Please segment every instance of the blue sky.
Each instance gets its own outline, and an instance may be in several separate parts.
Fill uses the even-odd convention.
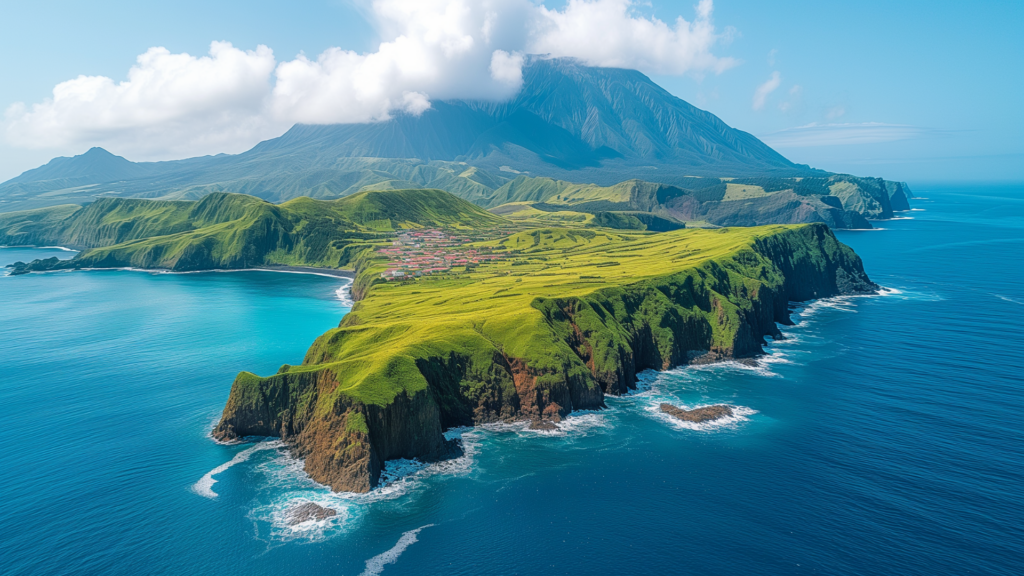
[[[713,4],[714,41],[708,45],[717,62],[680,71],[664,59],[644,71],[674,94],[767,141],[792,160],[828,170],[914,181],[989,180],[1024,180],[1024,73],[1024,44],[1019,31],[1024,21],[1024,2],[949,3],[945,2],[765,2],[718,0]],[[123,82],[138,56],[159,45],[173,54],[205,55],[212,41],[226,41],[242,51],[256,51],[259,45],[270,47],[278,65],[305,53],[311,60],[332,46],[361,53],[376,51],[383,37],[390,38],[368,3],[319,0],[283,2],[253,1],[149,3],[98,0],[87,4],[61,1],[7,4],[2,8],[4,31],[0,36],[0,108],[22,101],[28,108],[51,97],[55,85],[82,75],[106,77]],[[0,181],[58,155],[80,153],[95,143],[134,160],[172,158],[222,150],[234,153],[249,146],[248,140],[281,131],[282,122],[305,118],[294,113],[235,139],[182,140],[166,148],[140,146],[191,126],[182,123],[150,125],[147,133],[123,122],[101,134],[79,127],[74,141],[56,139],[48,148],[26,148],[32,134],[0,143]],[[678,16],[695,21],[695,1],[656,0],[631,6],[631,17],[661,19],[671,27]],[[433,80],[425,94],[454,90],[465,78],[449,75]],[[564,9],[565,2],[547,2],[552,10]],[[64,128],[48,126],[49,135]]]

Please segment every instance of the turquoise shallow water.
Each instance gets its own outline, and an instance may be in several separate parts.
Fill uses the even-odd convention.
[[[394,463],[391,485],[368,495],[333,495],[309,481],[273,440],[242,446],[218,446],[207,437],[239,369],[271,374],[282,363],[298,363],[311,340],[338,322],[347,309],[336,293],[344,281],[325,277],[254,272],[175,275],[114,271],[0,277],[0,402],[5,416],[0,448],[0,574],[344,574],[781,573],[1016,574],[1024,565],[1024,397],[1019,361],[1024,353],[1024,191],[1018,187],[923,187],[907,219],[879,223],[886,230],[838,233],[863,256],[872,279],[894,290],[884,297],[838,299],[801,306],[766,362],[756,370],[732,364],[645,374],[640,392],[609,400],[609,410],[572,416],[564,432],[546,435],[512,427],[460,431],[468,456],[438,466]],[[725,401],[740,408],[740,417],[722,426],[681,428],[655,411],[662,400],[692,406]],[[306,499],[330,505],[341,513],[331,521],[289,529],[280,519],[285,506]],[[0,263],[61,254],[47,249],[0,249]]]

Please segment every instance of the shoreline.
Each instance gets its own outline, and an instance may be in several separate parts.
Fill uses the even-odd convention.
[[[76,268],[56,270],[46,270],[32,271],[28,273],[42,273],[64,271],[97,271],[112,270],[135,271],[169,274],[189,274],[211,272],[235,272],[258,271],[315,275],[327,277],[343,278],[354,281],[356,275],[354,271],[338,269],[311,267],[304,266],[267,265],[259,267],[231,269],[211,269],[184,271],[176,271],[164,268],[111,267],[107,268]],[[56,249],[69,252],[79,252],[81,251],[61,246],[38,246],[26,245],[12,246],[2,245],[0,249],[11,248],[50,249]]]
[[[224,272],[249,271],[262,271],[287,273],[308,274],[349,279],[354,280],[356,275],[354,271],[335,269],[297,266],[266,266],[258,268],[249,268],[233,270],[211,270],[209,271]]]

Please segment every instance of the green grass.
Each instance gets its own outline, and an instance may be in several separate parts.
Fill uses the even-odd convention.
[[[3,215],[0,219],[0,237],[8,244],[61,244],[87,249],[76,258],[56,265],[62,267],[122,267],[163,268],[182,271],[221,268],[240,268],[264,265],[298,265],[336,268],[347,266],[360,251],[389,240],[397,230],[423,228],[442,228],[454,231],[496,230],[512,224],[507,220],[440,190],[373,190],[331,201],[299,198],[277,205],[243,194],[211,193],[199,201],[172,201],[125,199],[103,199],[80,209],[61,207]]]
[[[302,365],[263,380],[239,380],[235,386],[273,388],[301,373],[329,371],[338,385],[328,392],[318,389],[317,413],[327,414],[337,400],[385,406],[401,393],[412,395],[429,387],[421,366],[449,358],[459,358],[465,367],[461,393],[471,399],[509,385],[508,378],[494,375],[495,357],[522,360],[536,376],[538,389],[555,389],[573,378],[597,386],[594,375],[620,370],[623,356],[639,323],[652,330],[658,358],[679,358],[679,349],[712,349],[727,354],[742,346],[744,314],[757,312],[761,290],[781,291],[785,280],[779,266],[754,247],[775,241],[789,253],[787,257],[820,267],[829,257],[856,258],[822,226],[781,226],[677,231],[659,234],[561,229],[530,230],[479,245],[510,252],[509,259],[479,266],[470,272],[387,283],[374,279],[385,265],[369,259],[361,265],[360,280],[371,285],[340,327],[323,334],[310,348]],[[569,346],[572,323],[581,329],[593,347],[593,372]],[[573,320],[567,320],[565,310],[573,310]]]
[[[767,195],[764,189],[760,186],[730,183],[727,183],[725,195],[722,200],[725,201],[739,200],[762,197]]]

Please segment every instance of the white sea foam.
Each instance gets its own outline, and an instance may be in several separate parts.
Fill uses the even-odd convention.
[[[405,532],[400,538],[394,547],[383,553],[373,557],[366,561],[366,567],[360,576],[378,576],[383,570],[385,565],[395,563],[400,555],[412,544],[417,542],[419,532],[426,528],[434,526],[434,524],[427,524],[427,525]]]
[[[767,365],[778,364],[797,364],[792,360],[790,359],[788,354],[782,351],[769,346],[769,350],[764,355],[757,358],[757,363]]]
[[[520,420],[509,422],[490,423],[478,425],[475,429],[485,433],[505,434],[512,433],[524,437],[553,437],[584,436],[593,431],[608,427],[607,414],[614,410],[608,409],[602,410],[575,410],[557,423],[557,429],[549,430],[538,430],[530,429],[531,422],[527,420]]]
[[[526,423],[521,432],[525,435],[555,436],[559,437],[588,435],[592,432],[609,426],[607,419],[608,410],[599,411],[593,410],[579,410],[571,413],[557,423],[558,428],[554,430],[530,430]]]
[[[225,463],[218,466],[206,474],[192,486],[193,491],[202,496],[213,499],[219,496],[212,490],[212,486],[217,482],[213,477],[225,471],[235,465],[246,461],[254,454],[259,451],[280,448],[284,444],[279,440],[273,441],[268,441],[260,442],[236,454],[232,459]]]
[[[729,372],[752,373],[762,377],[771,378],[782,377],[769,367],[774,362],[765,362],[765,357],[759,357],[753,365],[734,360],[728,360],[711,364],[691,366],[690,368],[695,371],[712,372],[722,371]]]
[[[259,464],[254,470],[265,478],[261,492],[269,497],[251,510],[248,516],[256,521],[269,524],[269,539],[278,542],[296,540],[319,541],[353,529],[372,506],[411,496],[428,485],[426,479],[436,476],[461,476],[471,473],[482,442],[488,435],[512,432],[524,437],[544,435],[545,431],[528,431],[529,422],[513,422],[450,429],[444,433],[447,440],[460,439],[464,454],[456,458],[427,463],[414,459],[394,459],[386,462],[377,487],[366,493],[335,493],[314,481],[303,469],[304,463],[284,451],[279,452],[275,457]],[[551,435],[566,437],[584,435],[608,425],[605,411],[574,412],[559,423],[560,429]],[[337,515],[318,521],[312,520],[295,525],[288,525],[288,509],[307,501],[336,511]]]
[[[892,220],[912,220],[915,218],[908,216],[895,216],[890,219]]]
[[[349,282],[338,288],[335,292],[336,297],[340,300],[343,306],[350,308],[355,304],[351,294],[352,282]]]
[[[665,372],[660,372],[649,369],[636,374],[637,381],[635,389],[627,391],[623,396],[640,396],[649,395],[660,376]]]
[[[305,540],[321,540],[341,526],[349,520],[349,508],[329,498],[320,497],[316,494],[310,494],[306,497],[298,497],[279,503],[270,506],[267,513],[272,527],[271,535],[274,540],[287,541],[300,539]],[[322,507],[334,510],[336,514],[319,520],[311,519],[295,524],[290,523],[291,510],[295,507],[306,503],[312,503]]]
[[[471,471],[474,457],[477,452],[481,430],[460,427],[444,433],[448,439],[461,438],[464,454],[457,458],[426,464],[417,460],[399,459],[387,461],[381,475],[378,487],[366,493],[334,492],[310,478],[304,469],[304,462],[283,451],[254,468],[255,472],[265,477],[261,489],[263,503],[250,510],[249,517],[259,523],[269,524],[269,541],[284,542],[296,540],[321,541],[352,529],[372,506],[411,495],[426,486],[425,479],[435,475],[462,475]],[[337,515],[317,521],[311,520],[295,525],[289,525],[288,511],[295,506],[307,502],[335,510]]]
[[[828,310],[856,313],[856,298],[871,297],[875,297],[879,295],[869,294],[871,295],[850,295],[819,299],[803,304],[797,305],[793,310],[794,314],[801,320],[790,327],[798,329],[807,327],[811,318],[821,312]]]

